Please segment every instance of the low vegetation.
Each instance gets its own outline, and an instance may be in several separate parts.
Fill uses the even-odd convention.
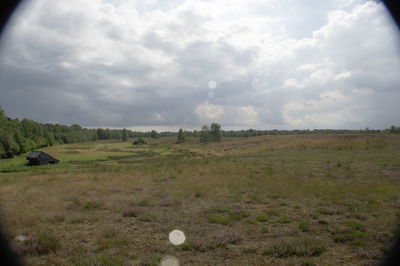
[[[14,248],[28,265],[157,265],[167,256],[176,257],[182,265],[373,265],[379,263],[394,237],[398,235],[397,224],[400,207],[400,135],[382,134],[306,134],[251,136],[240,138],[225,137],[220,140],[201,143],[199,137],[188,134],[177,144],[176,136],[141,137],[149,144],[132,146],[134,139],[129,136],[128,140],[101,140],[50,146],[42,149],[60,160],[60,164],[34,167],[27,166],[24,154],[0,161],[0,191],[2,207],[1,222],[5,225]],[[168,235],[174,228],[183,231],[187,240],[181,245],[176,246],[169,242]]]

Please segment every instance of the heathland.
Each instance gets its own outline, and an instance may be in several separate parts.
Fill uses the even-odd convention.
[[[155,139],[147,138],[145,145],[132,145],[133,138],[127,142],[108,140],[59,145],[41,149],[60,160],[58,165],[27,167],[24,155],[0,160],[1,220],[14,247],[27,265],[157,265],[166,256],[174,256],[183,265],[375,265],[384,255],[394,237],[400,235],[397,225],[400,206],[400,134],[321,134],[303,135],[299,134],[238,138],[224,138],[221,142],[200,144],[197,138],[188,138],[184,143],[176,144],[176,138],[166,137]],[[183,231],[187,240],[181,245],[175,246],[168,241],[168,233],[175,229]]]

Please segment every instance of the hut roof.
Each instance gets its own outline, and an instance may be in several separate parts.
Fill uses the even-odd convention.
[[[44,154],[52,158],[57,159],[52,156],[44,152],[40,151],[31,151],[27,156],[27,158],[39,158],[40,154]]]
[[[27,158],[38,158],[39,156],[42,152],[40,151],[31,151],[27,156]]]

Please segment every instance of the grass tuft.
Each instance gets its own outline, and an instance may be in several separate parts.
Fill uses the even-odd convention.
[[[310,230],[310,223],[305,221],[303,221],[299,223],[299,229],[304,232],[309,232]]]
[[[226,225],[229,225],[231,221],[228,217],[220,215],[210,215],[212,216],[208,216],[208,221],[211,223]]]
[[[100,209],[101,205],[99,202],[91,201],[87,202],[83,204],[83,209],[88,210],[93,210]]]
[[[256,220],[260,222],[267,222],[269,220],[267,216],[265,215],[260,215],[256,217]]]
[[[277,244],[273,245],[264,251],[264,255],[270,255],[279,258],[283,258],[295,256],[300,257],[314,257],[319,256],[326,251],[326,247],[320,240],[312,238],[303,238],[299,239],[298,238],[294,239],[290,239],[284,240]]]

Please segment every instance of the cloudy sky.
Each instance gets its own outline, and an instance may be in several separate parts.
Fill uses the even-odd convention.
[[[58,0],[34,0],[26,2],[14,16],[1,42],[0,53],[0,104],[9,116],[70,125],[76,123],[90,127],[131,127],[137,129],[175,130],[180,127],[195,129],[206,123],[219,122],[223,128],[290,129],[301,128],[386,128],[393,124],[400,125],[400,36],[383,5],[377,1],[355,0],[214,0]]]

